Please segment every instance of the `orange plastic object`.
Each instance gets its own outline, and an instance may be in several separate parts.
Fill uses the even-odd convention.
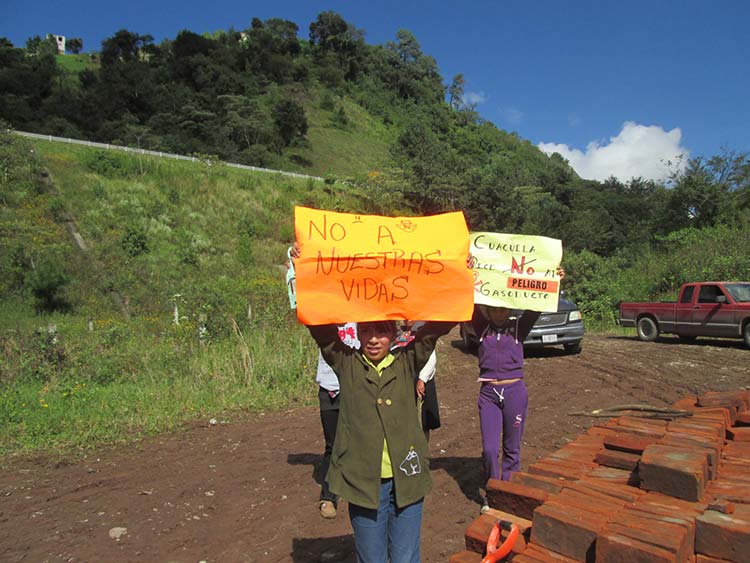
[[[495,563],[505,558],[511,551],[520,533],[519,527],[515,524],[511,524],[509,533],[507,538],[498,546],[502,528],[504,524],[507,526],[508,522],[498,521],[493,528],[488,538],[486,551],[487,555],[482,559],[481,563]]]

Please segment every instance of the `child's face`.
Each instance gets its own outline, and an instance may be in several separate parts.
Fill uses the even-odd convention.
[[[511,311],[509,308],[503,307],[493,307],[489,306],[487,309],[488,318],[494,325],[499,326],[503,325],[508,319],[510,315]]]
[[[390,350],[391,344],[395,336],[395,328],[393,322],[387,322],[378,321],[370,322],[358,323],[357,328],[358,335],[363,353],[371,362],[378,362],[387,356]]]

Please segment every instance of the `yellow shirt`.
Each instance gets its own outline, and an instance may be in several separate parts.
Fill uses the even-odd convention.
[[[384,479],[393,477],[393,472],[388,449],[387,441],[384,437],[383,451],[381,461],[381,478]],[[363,355],[366,362],[376,370],[379,376],[381,376],[384,369],[393,363],[395,358],[392,354],[388,353],[389,354],[376,365]]]

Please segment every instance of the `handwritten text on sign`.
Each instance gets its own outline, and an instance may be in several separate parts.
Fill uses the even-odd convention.
[[[526,309],[544,312],[553,312],[557,310],[559,291],[559,280],[557,270],[562,258],[562,244],[560,240],[537,236],[476,232],[470,234],[470,252],[472,256],[472,268],[474,275],[474,301],[478,304],[507,307],[517,309]]]
[[[472,273],[466,266],[468,251],[468,230],[462,213],[451,213],[427,217],[392,217],[347,214],[295,207],[295,237],[301,248],[301,256],[296,260],[297,306],[298,317],[304,324],[318,324],[390,319],[449,320],[456,321],[470,319],[472,309]]]

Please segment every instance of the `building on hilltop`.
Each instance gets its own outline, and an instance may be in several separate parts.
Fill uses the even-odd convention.
[[[60,35],[48,34],[48,37],[54,38],[57,48],[57,54],[65,54],[66,46],[66,40],[65,36]]]

